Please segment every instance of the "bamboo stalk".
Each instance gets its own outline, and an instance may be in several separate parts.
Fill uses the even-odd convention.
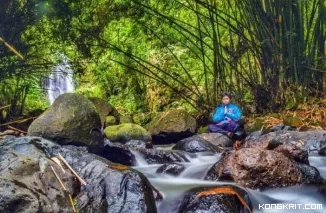
[[[24,134],[26,134],[28,133],[24,131],[11,126],[6,127],[9,129],[11,129]]]
[[[59,159],[56,157],[52,157],[51,160],[54,161],[62,170],[64,174],[65,172],[64,168],[63,170],[62,164],[61,164]]]
[[[32,117],[24,119],[17,120],[5,123],[0,125],[0,128],[2,126],[6,126],[11,124],[24,122],[29,120],[37,118],[37,115],[36,117]]]
[[[87,183],[73,170],[63,157],[62,157],[60,153],[58,155],[59,159],[63,161],[64,163],[74,175],[75,175],[82,185],[87,185]]]
[[[70,204],[72,208],[74,213],[75,213],[77,212],[74,205],[73,200],[71,196],[68,192],[66,188],[61,180],[57,174],[52,166],[51,167],[51,168],[55,176],[59,182],[65,193],[69,194],[68,195],[69,204]]]
[[[11,106],[11,104],[1,107],[0,106],[0,110],[7,108]],[[1,37],[0,36],[0,38],[1,38]]]
[[[63,183],[57,174],[52,166],[50,166],[53,172],[60,184],[62,188],[66,191],[67,191],[67,190]]]

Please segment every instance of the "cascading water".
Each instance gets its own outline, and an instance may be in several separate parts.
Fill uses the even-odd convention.
[[[74,91],[73,76],[73,71],[67,59],[68,58],[66,58],[62,56],[62,62],[56,66],[54,68],[52,72],[49,77],[44,80],[44,87],[47,91],[50,104],[52,104],[57,97],[65,93],[72,92]]]
[[[152,185],[160,191],[165,198],[161,201],[157,201],[157,208],[159,213],[176,213],[178,204],[183,193],[190,189],[198,187],[223,185],[226,184],[236,184],[232,182],[212,181],[202,180],[206,173],[213,164],[217,162],[221,155],[219,154],[198,153],[187,157],[190,162],[184,163],[177,163],[185,165],[185,169],[181,174],[176,177],[168,174],[159,174],[155,171],[163,164],[154,164],[140,163],[146,161],[143,159],[139,159],[142,155],[136,155],[138,165],[133,168],[141,172],[148,178]],[[305,213],[321,213],[325,212],[326,206],[326,200],[321,194],[317,192],[317,188],[306,186],[292,186],[290,187],[269,189],[261,191],[246,189],[250,197],[253,207],[253,213],[295,213],[300,212]],[[322,204],[323,209],[308,210],[292,209],[259,209],[259,204]],[[323,178],[326,178],[325,168],[326,158],[319,156],[310,156],[309,158],[310,164],[319,170]]]

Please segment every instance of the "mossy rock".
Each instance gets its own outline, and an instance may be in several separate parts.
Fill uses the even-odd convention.
[[[301,119],[295,116],[287,116],[283,118],[283,124],[287,126],[294,127],[298,127],[302,125],[303,125],[303,123]]]
[[[194,117],[193,117],[184,110],[182,109],[173,109],[168,111],[160,113],[156,116],[153,119],[147,126],[148,130],[153,134],[158,134],[161,132],[180,132],[189,130],[190,131],[194,133],[195,133],[196,127],[196,121]]]
[[[154,143],[166,143],[164,142],[172,143],[176,142],[184,138],[189,137],[195,133],[197,128],[196,119],[189,114],[183,109],[173,109],[168,111],[160,113],[156,116],[153,119],[150,123],[146,125],[147,130],[151,133]]]
[[[112,115],[113,111],[115,110],[114,107],[109,104],[104,100],[96,97],[92,97],[88,99],[95,105],[95,106],[100,117],[102,124],[104,124],[108,115]]]
[[[106,128],[108,126],[116,125],[117,123],[117,119],[113,116],[106,116],[105,124]]]
[[[61,144],[76,143],[81,143],[84,145],[97,145],[102,143],[104,141],[97,141],[92,134],[94,129],[101,130],[101,120],[93,103],[82,95],[70,93],[66,93],[58,97],[50,107],[32,123],[28,130],[28,134],[34,136],[38,136],[55,141]]]
[[[121,116],[120,117],[120,124],[129,123],[134,123],[133,119],[131,115],[123,115]]]
[[[245,132],[249,133],[257,131],[260,131],[263,127],[265,123],[264,124],[264,119],[260,118],[257,118],[253,123],[249,124],[247,123],[245,126]]]
[[[151,140],[151,136],[149,132],[145,129],[137,124],[136,124],[127,123],[123,124],[111,126],[106,127],[104,131],[106,138],[110,140],[112,142],[118,142],[125,143],[131,140],[136,140],[149,141]]]

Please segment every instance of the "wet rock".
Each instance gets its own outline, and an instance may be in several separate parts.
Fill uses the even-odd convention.
[[[202,133],[204,134],[199,134],[198,136],[204,139],[212,144],[216,146],[228,147],[232,147],[233,145],[233,143],[231,139],[225,135],[224,134],[216,133]]]
[[[102,145],[104,140],[98,141],[94,140],[91,132],[95,129],[101,129],[101,120],[93,103],[81,95],[71,93],[67,93],[58,97],[50,107],[32,123],[28,130],[28,135],[35,136],[40,136],[57,142],[61,144],[96,145]]]
[[[191,137],[190,137],[182,140],[172,147],[173,150],[179,150],[188,152],[192,153],[203,152],[218,152],[220,151],[218,147],[210,143],[201,137],[200,137],[196,135]]]
[[[314,168],[308,165],[298,163],[288,158],[281,153],[273,150],[265,150],[253,148],[247,148],[238,150],[232,153],[227,154],[209,170],[205,179],[210,180],[230,180],[234,181],[238,184],[246,187],[253,188],[278,187],[286,186],[305,183],[314,183],[318,182],[322,179],[318,171]]]
[[[135,124],[134,124],[127,123],[123,124],[111,126],[106,127],[104,131],[105,133],[106,138],[110,140],[112,142],[118,142],[125,143],[131,140],[151,141],[151,136],[149,132],[147,130],[140,126]]]
[[[147,148],[149,148],[146,142],[139,140],[131,140],[126,143],[124,144],[128,147],[132,149]]]
[[[153,193],[155,200],[162,200],[163,199],[163,195],[161,194],[159,190],[157,190],[153,185],[152,187]]]
[[[178,175],[185,170],[185,166],[180,164],[165,164],[163,165],[156,170],[156,173],[168,174],[176,176]]]
[[[53,166],[57,173],[61,177],[69,192],[73,197],[77,211],[82,213],[101,212],[131,212],[148,213],[157,212],[151,185],[144,175],[126,166],[118,164],[114,164],[102,158],[84,151],[74,151],[73,146],[64,148],[50,141],[35,137],[24,137],[18,138],[10,137],[6,137],[0,145],[0,191],[5,189],[6,193],[0,193],[0,212],[72,212],[68,202],[67,195],[62,191],[61,186],[50,171],[48,166]],[[74,170],[86,181],[87,185],[80,187],[76,182],[73,176],[66,170],[66,177],[61,171],[48,157],[58,155],[59,152]]]
[[[145,159],[148,164],[162,164],[166,163],[183,162],[189,162],[189,161],[186,156],[185,153],[182,152],[177,150],[167,150],[149,149],[138,149],[139,154]]]
[[[232,189],[239,194],[239,195],[244,201],[250,209],[252,209],[252,205],[248,194],[242,189],[235,186],[228,185],[224,186],[213,187],[201,188],[196,188],[185,193],[178,208],[178,212],[189,213],[210,213],[214,212],[225,213],[240,213],[238,212],[248,213],[249,211],[241,202],[239,198],[235,195],[227,194],[222,193],[223,187],[227,187]],[[208,195],[202,197],[197,200],[196,197],[200,192],[207,190],[218,189],[222,191],[215,194]]]
[[[197,125],[196,123],[196,119],[190,115],[184,110],[180,109],[175,109],[160,113],[152,119],[152,121],[145,126],[151,134],[153,139],[153,144],[159,144],[174,143],[178,141],[191,136],[195,134],[196,129]]]
[[[134,166],[137,164],[136,159],[134,155],[127,146],[119,143],[114,143],[108,142],[106,139],[104,147],[96,148],[98,147],[92,148],[88,148],[89,152],[100,156],[112,162],[121,164],[129,166]]]

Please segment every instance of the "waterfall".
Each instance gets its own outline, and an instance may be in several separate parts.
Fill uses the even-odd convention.
[[[48,78],[45,78],[44,83],[44,88],[47,92],[49,101],[51,105],[57,97],[65,93],[72,92],[74,91],[73,76],[73,71],[67,59],[68,58],[62,57],[62,62],[53,68],[52,72]]]

